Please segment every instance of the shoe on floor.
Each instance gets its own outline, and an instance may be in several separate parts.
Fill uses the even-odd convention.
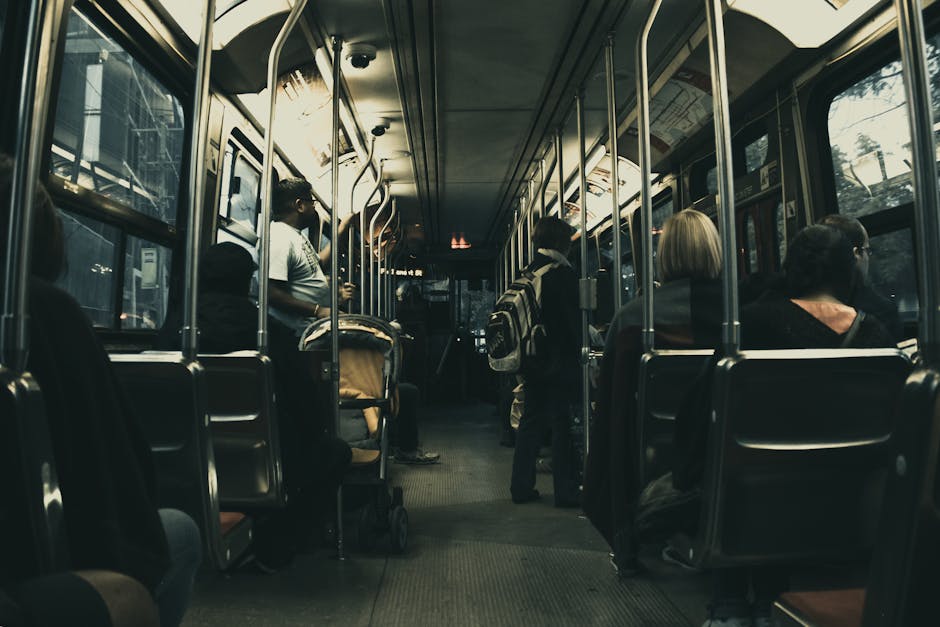
[[[752,627],[752,623],[751,607],[745,599],[727,599],[709,604],[709,618],[703,623],[703,627]]]
[[[708,619],[704,622],[702,627],[752,627],[752,622],[750,616],[746,617],[737,617],[721,619]]]
[[[440,459],[440,454],[435,452],[429,452],[418,449],[412,451],[405,451],[397,450],[394,455],[394,459],[395,463],[415,465],[427,465],[439,463]]]
[[[539,500],[540,496],[539,490],[532,489],[529,493],[518,497],[513,494],[512,501],[515,504],[522,504],[531,502]]]
[[[669,564],[674,565],[693,572],[700,572],[700,570],[688,562],[685,555],[678,549],[671,544],[667,544],[663,549],[661,553],[661,560]]]

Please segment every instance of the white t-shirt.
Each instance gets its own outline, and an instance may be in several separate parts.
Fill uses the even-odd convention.
[[[319,257],[309,240],[297,229],[283,222],[275,221],[271,223],[270,244],[270,259],[269,278],[278,281],[286,281],[291,295],[300,300],[323,306],[329,306],[330,296],[329,282],[319,266]],[[273,317],[294,329],[300,334],[315,319],[290,312],[286,312],[271,305],[270,312]]]

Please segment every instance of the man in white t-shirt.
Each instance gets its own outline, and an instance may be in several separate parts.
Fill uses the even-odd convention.
[[[315,318],[324,318],[330,315],[330,285],[320,266],[329,263],[332,247],[329,243],[318,254],[302,230],[318,228],[320,220],[310,183],[301,178],[288,178],[275,183],[272,199],[273,221],[271,225],[269,282],[270,314],[291,328],[299,335]],[[354,286],[347,283],[339,286],[339,303],[344,303],[353,297]],[[356,214],[352,214],[340,223],[337,236],[332,239],[342,238]]]

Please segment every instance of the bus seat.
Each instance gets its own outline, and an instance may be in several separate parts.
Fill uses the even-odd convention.
[[[4,539],[2,549],[4,557],[0,577],[1,585],[63,569],[68,563],[67,537],[63,521],[62,503],[43,401],[38,384],[30,374],[17,375],[0,365],[0,440],[2,448],[2,474],[6,488],[0,511],[0,538]]]
[[[775,624],[781,627],[810,627],[815,626],[838,627],[862,627],[862,608],[865,601],[865,589],[847,589],[840,590],[785,593],[775,605],[774,610]]]
[[[116,371],[135,407],[153,454],[157,480],[158,506],[180,509],[190,515],[200,528],[207,554],[218,569],[225,570],[247,549],[251,534],[251,520],[238,525],[226,536],[222,535],[216,469],[209,429],[206,376],[204,368],[198,363],[185,360],[181,353],[164,353],[144,354],[114,354],[110,356]]]
[[[208,392],[208,407],[213,446],[219,483],[220,505],[225,508],[238,509],[249,507],[276,508],[285,506],[285,495],[275,393],[273,362],[256,351],[240,351],[222,355],[199,355],[199,362],[205,369]]]
[[[838,559],[865,555],[873,544],[885,481],[889,471],[889,452],[895,428],[896,404],[911,368],[909,359],[897,349],[845,350],[746,351],[718,362],[713,383],[713,408],[705,470],[702,517],[690,556],[697,566],[714,568],[813,559]]]
[[[808,618],[805,622],[784,624],[812,625],[822,627],[840,627],[846,625],[873,627],[928,624],[931,616],[936,616],[936,593],[940,588],[940,570],[935,559],[940,553],[940,423],[940,371],[919,368],[908,377],[901,396],[889,474],[878,530],[879,541],[873,553],[867,589],[863,599],[856,596],[856,604],[833,606],[838,610],[826,615],[804,613]],[[811,601],[840,593],[824,592],[784,594],[775,605],[775,613],[781,617],[796,615]]]
[[[637,404],[637,442],[639,446],[639,485],[643,486],[672,469],[673,461],[673,440],[675,419],[684,396],[700,372],[707,359],[713,355],[712,350],[657,350],[643,355],[640,362]]]

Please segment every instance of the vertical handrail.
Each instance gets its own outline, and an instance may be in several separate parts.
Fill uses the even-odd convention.
[[[589,321],[589,312],[592,306],[590,299],[592,294],[591,283],[587,273],[588,255],[587,212],[587,196],[588,192],[586,175],[584,100],[585,96],[583,87],[576,94],[576,110],[578,139],[579,179],[580,220],[581,231],[579,240],[580,244],[581,275],[579,295],[579,304],[581,311],[581,332],[582,406],[582,419],[584,442],[584,457],[585,471],[589,452],[590,430],[590,374],[588,361],[590,348]]]
[[[370,141],[368,154],[352,183],[350,194],[350,211],[355,212],[355,195],[356,187],[370,166],[373,157],[376,137],[370,134]],[[354,234],[350,229],[348,241],[348,282],[352,283],[354,276],[353,249],[354,251]],[[364,256],[362,254],[365,236],[364,231],[365,220],[364,215],[365,205],[359,218],[360,248],[360,262]],[[351,314],[353,310],[353,299],[350,299],[348,306],[348,310]],[[364,290],[361,282],[358,290]],[[360,312],[364,313],[363,309],[360,306]],[[360,274],[364,271],[360,266]],[[369,198],[375,193],[374,190]]]
[[[648,37],[663,0],[654,0],[637,42],[636,50],[637,102],[638,146],[640,178],[641,219],[643,267],[642,272],[643,320],[642,337],[644,351],[649,352],[655,349],[654,308],[654,283],[652,221],[651,172],[650,117],[650,100],[648,60]]]
[[[936,281],[940,278],[940,257],[936,254],[940,247],[940,226],[937,172],[934,133],[934,120],[931,101],[924,29],[922,1],[918,0],[894,0],[898,20],[898,30],[911,139],[914,198],[915,235],[917,249],[919,294],[920,300],[918,346],[924,365],[935,366],[940,355],[940,313]]]
[[[383,276],[382,272],[383,268],[383,238],[385,231],[390,225],[397,213],[397,198],[391,198],[391,210],[388,218],[381,230],[378,238],[379,264],[379,272],[378,276],[379,286],[379,291],[377,295],[378,309],[377,315],[382,318],[383,313],[383,291],[382,286]],[[385,271],[387,274],[387,259],[385,259]]]
[[[377,244],[376,238],[374,236],[376,223],[380,215],[391,200],[390,189],[390,183],[386,180],[383,185],[384,196],[381,202],[370,221],[369,236],[369,315],[375,315],[378,307],[378,301],[377,297],[378,291],[378,274],[374,269],[379,265],[379,259],[375,253]],[[384,160],[380,164],[380,172],[384,164]],[[372,257],[376,257],[375,261]]]
[[[517,263],[518,261],[517,256],[516,231],[518,223],[517,215],[514,211],[513,220],[513,224],[510,231],[509,241],[510,247],[510,266],[511,274],[510,272],[511,281],[514,281],[517,275]]]
[[[621,268],[622,258],[622,245],[620,235],[619,169],[619,157],[616,88],[614,68],[614,51],[615,35],[612,31],[608,36],[605,52],[605,67],[607,87],[607,101],[611,167],[610,168],[611,187],[613,250],[613,267],[612,272],[614,296],[613,304],[614,312],[619,311],[622,304],[623,284]]]
[[[722,327],[722,342],[725,355],[735,355],[740,345],[740,328],[738,312],[735,212],[730,119],[730,100],[728,94],[722,0],[705,0],[708,29],[709,52],[713,98],[713,110],[718,182],[718,206],[721,222],[721,233],[723,241],[723,285],[724,319]]]
[[[331,38],[332,52],[332,123],[331,166],[332,184],[330,221],[333,244],[330,262],[331,289],[330,298],[331,359],[330,370],[333,416],[335,433],[339,435],[341,417],[339,387],[340,383],[339,344],[339,265],[338,244],[339,170],[338,164],[339,152],[341,82],[341,65],[340,60],[342,45],[342,38],[334,34]],[[337,555],[340,560],[345,559],[343,525],[343,493],[341,484],[337,490]]]
[[[360,279],[358,288],[360,295],[360,314],[367,314],[366,305],[366,264],[367,260],[366,253],[366,242],[368,237],[370,251],[368,260],[369,264],[369,274],[371,279],[371,242],[372,230],[366,233],[365,224],[365,213],[369,203],[377,192],[381,189],[382,183],[384,164],[384,160],[380,160],[374,188],[364,202],[360,215]],[[383,208],[384,204],[380,203],[379,209]],[[370,148],[370,162],[372,153]],[[375,215],[370,223],[372,225]]]
[[[539,205],[539,218],[544,217],[545,215],[545,197],[546,185],[545,174],[546,170],[545,165],[545,159],[544,156],[540,159],[539,171],[540,169],[540,182]]]
[[[212,41],[215,16],[215,0],[205,0],[202,26],[197,57],[196,82],[193,109],[193,126],[190,149],[188,188],[190,207],[185,259],[186,290],[184,296],[184,306],[181,339],[183,357],[188,360],[196,359],[198,348],[198,291],[202,221],[205,191],[206,159],[209,120]]]
[[[556,130],[555,137],[555,145],[558,179],[558,186],[559,186],[556,204],[558,208],[558,217],[564,220],[564,214],[565,190],[564,192],[565,178],[563,164],[562,128],[560,127]]]
[[[28,286],[31,269],[33,210],[42,152],[44,132],[48,108],[51,71],[41,71],[41,67],[51,62],[63,8],[58,2],[33,0],[30,4],[26,27],[24,66],[18,97],[17,129],[13,151],[13,163],[4,273],[2,326],[0,333],[0,358],[13,372],[22,372],[26,368],[29,346]]]
[[[269,296],[268,291],[270,262],[269,258],[271,210],[273,187],[274,145],[274,126],[277,91],[277,72],[281,53],[288,37],[298,21],[308,0],[295,0],[286,20],[275,39],[268,56],[267,75],[267,86],[269,101],[267,123],[264,130],[264,148],[262,164],[262,175],[260,195],[261,205],[261,234],[259,244],[259,252],[258,299],[259,303],[258,320],[258,351],[263,354],[267,354],[268,344],[268,308]]]
[[[530,180],[529,185],[528,204],[526,216],[527,246],[527,256],[530,263],[534,256],[534,247],[532,235],[534,223],[533,212],[535,204],[534,195],[535,180]]]

